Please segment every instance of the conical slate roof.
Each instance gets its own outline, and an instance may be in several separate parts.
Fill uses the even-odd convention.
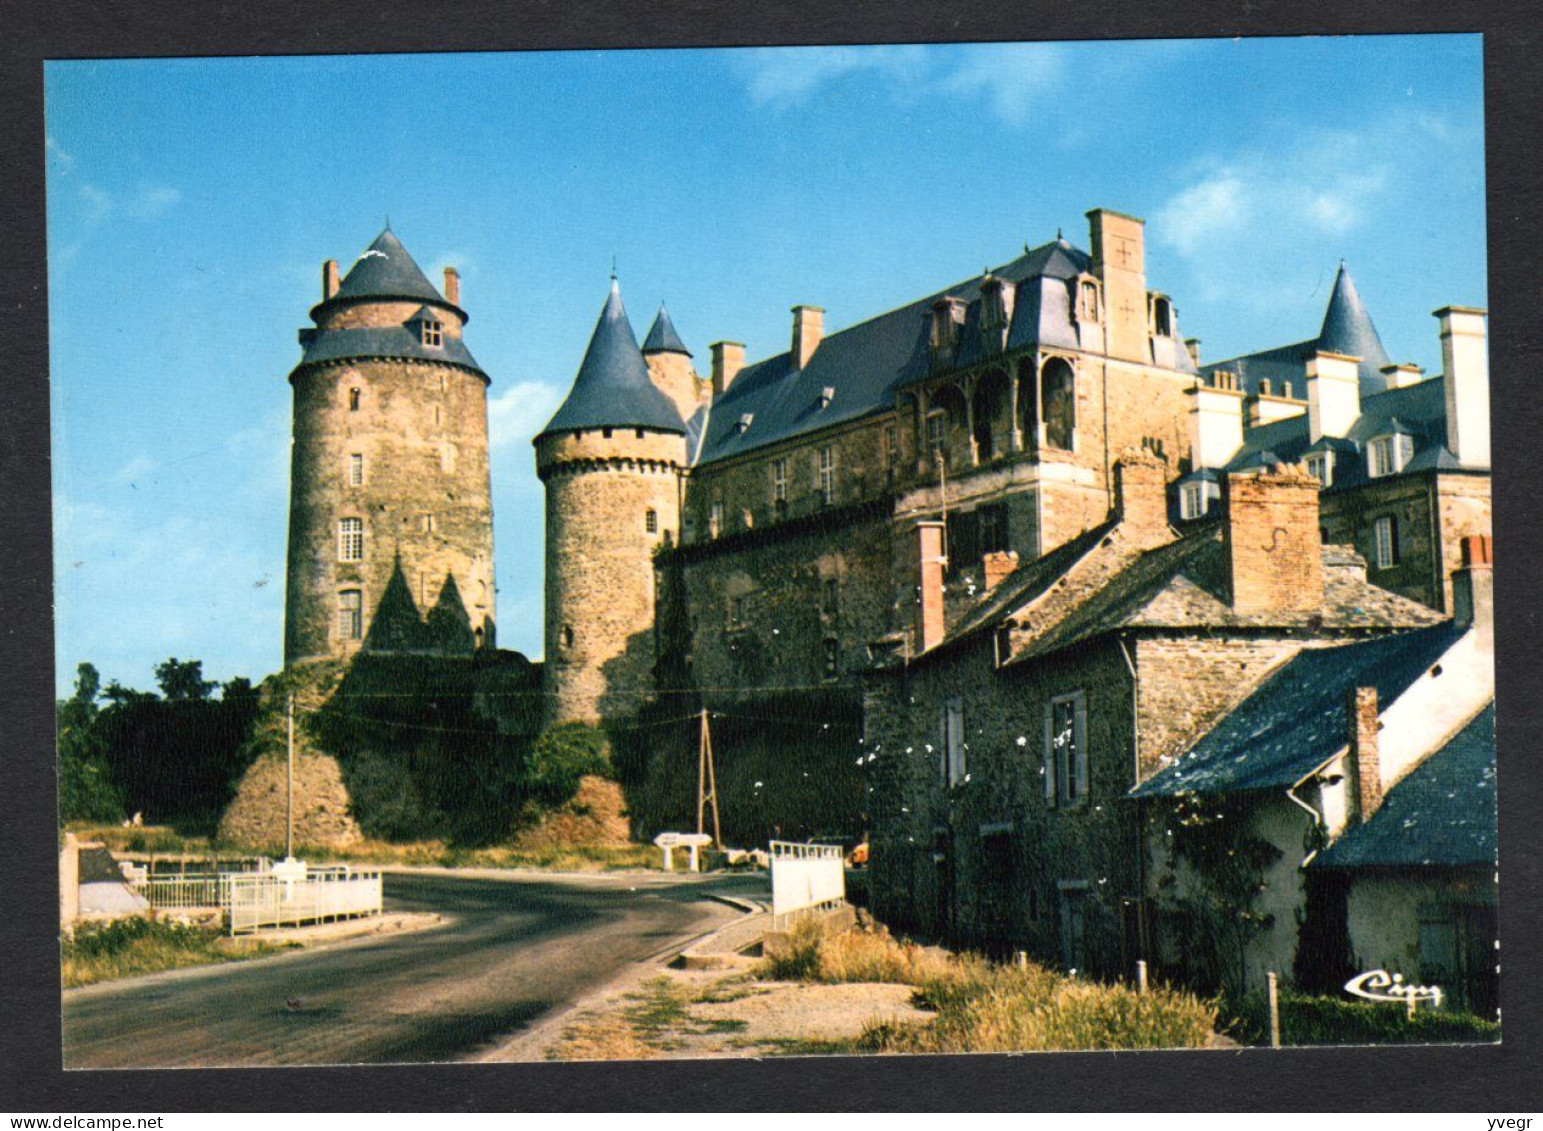
[[[1360,357],[1360,378],[1363,395],[1385,389],[1387,382],[1380,370],[1391,362],[1346,266],[1341,262],[1317,343],[1317,350]]]
[[[335,298],[353,299],[368,298],[416,298],[443,304],[445,300],[427,278],[392,231],[387,227],[355,262],[342,282]]]
[[[658,313],[641,349],[644,354],[670,352],[683,354],[689,357],[692,353],[685,346],[674,327],[664,304],[661,303]]]
[[[653,385],[620,296],[618,285],[613,278],[609,296],[602,311],[577,376],[568,397],[541,433],[612,427],[633,427],[684,434],[686,429],[671,401]]]

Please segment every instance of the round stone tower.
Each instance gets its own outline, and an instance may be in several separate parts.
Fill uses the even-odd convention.
[[[293,390],[293,433],[284,662],[348,656],[361,649],[463,656],[493,644],[496,618],[486,395],[489,379],[463,344],[458,274],[447,267],[443,295],[432,286],[389,227],[364,251],[340,283],[335,260],[323,267],[323,301],[309,312],[315,325],[299,331],[304,356],[289,377]]]
[[[551,721],[594,721],[633,713],[652,692],[655,658],[655,548],[679,541],[681,474],[687,463],[686,428],[673,402],[652,382],[614,280],[571,392],[535,442],[537,470],[546,490],[545,581],[545,682]]]

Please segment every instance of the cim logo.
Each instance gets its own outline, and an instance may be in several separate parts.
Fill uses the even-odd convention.
[[[1359,974],[1346,983],[1344,988],[1347,993],[1370,1001],[1406,1004],[1412,1016],[1418,1002],[1427,1001],[1435,1008],[1439,1008],[1444,995],[1439,986],[1428,986],[1405,983],[1403,975],[1378,969]]]

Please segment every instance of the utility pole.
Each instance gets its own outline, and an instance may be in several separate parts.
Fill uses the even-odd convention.
[[[696,831],[700,836],[704,831],[704,809],[711,802],[714,832],[713,837],[714,845],[721,847],[722,843],[718,802],[716,792],[715,774],[707,710],[704,706],[699,714],[701,720]]]
[[[287,692],[286,708],[286,859],[293,859],[293,834],[292,815],[293,793],[293,737],[294,715],[293,690]]]

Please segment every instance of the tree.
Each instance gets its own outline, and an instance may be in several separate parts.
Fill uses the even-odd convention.
[[[101,687],[99,674],[93,665],[83,662],[77,669],[77,681],[73,697],[58,702],[56,714],[56,747],[58,760],[59,816],[61,820],[117,821],[123,813],[122,800],[111,779],[107,755],[107,745],[98,723],[99,712],[96,701]]]
[[[203,680],[201,660],[182,662],[173,657],[155,667],[156,678],[165,699],[169,701],[200,701],[208,699],[215,688],[219,686],[217,681]]]

